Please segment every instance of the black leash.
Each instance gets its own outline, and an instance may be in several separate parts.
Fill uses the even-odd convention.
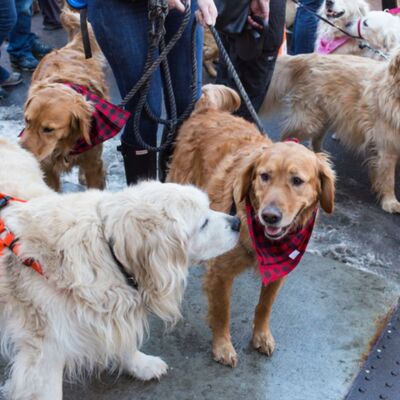
[[[86,60],[92,57],[92,53],[91,48],[87,22],[87,8],[84,8],[80,10],[80,25],[81,31],[84,50]]]
[[[259,130],[262,134],[266,134],[265,133],[263,126],[258,116],[258,115],[253,106],[250,99],[247,94],[245,88],[244,88],[236,71],[225,48],[217,31],[214,26],[209,26],[210,29],[213,35],[219,49],[222,58],[226,64],[229,72],[234,80],[241,96],[245,103],[248,110]]]
[[[124,108],[134,96],[140,91],[140,96],[134,112],[134,134],[138,144],[144,149],[154,152],[159,152],[170,146],[175,138],[176,129],[183,120],[187,118],[193,109],[197,93],[197,70],[195,37],[196,29],[196,23],[193,23],[192,32],[192,81],[191,88],[192,96],[191,101],[184,112],[178,118],[177,113],[176,104],[167,57],[169,53],[181,37],[189,22],[191,17],[190,3],[185,1],[185,11],[181,25],[170,41],[166,45],[164,40],[165,30],[164,24],[168,11],[168,3],[164,0],[149,0],[149,19],[151,24],[151,28],[149,34],[149,47],[143,75],[122,101],[119,106]],[[164,76],[165,96],[168,102],[166,111],[170,118],[163,119],[154,115],[147,102],[147,95],[149,91],[152,75],[161,64]],[[139,130],[141,115],[144,110],[150,118],[165,126],[163,137],[163,143],[159,146],[152,146],[145,142],[142,137]],[[155,60],[155,56],[158,50],[161,50],[159,55]]]
[[[324,17],[320,15],[310,8],[302,3],[298,0],[291,0],[300,7],[320,20],[335,28],[337,30],[343,33],[344,35],[356,40],[359,41],[359,45],[360,49],[367,48],[375,53],[379,55],[386,60],[390,58],[384,53],[378,49],[373,48],[366,40],[359,36],[355,36],[346,31],[335,24]]]

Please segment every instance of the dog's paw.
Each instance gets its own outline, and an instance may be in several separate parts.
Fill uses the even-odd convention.
[[[396,199],[391,198],[389,199],[383,199],[381,203],[382,209],[387,212],[392,213],[400,213],[400,202]]]
[[[272,356],[273,352],[275,348],[275,341],[272,334],[269,329],[266,331],[262,331],[254,332],[253,334],[252,343],[253,347],[261,353],[267,355],[268,357]]]
[[[233,368],[237,366],[238,358],[235,349],[230,341],[224,340],[213,345],[213,359],[221,364],[229,366]]]
[[[154,379],[159,379],[167,373],[168,365],[159,357],[152,356],[141,353],[140,356],[140,360],[136,360],[134,367],[129,369],[132,374],[137,378],[141,380],[146,381]]]

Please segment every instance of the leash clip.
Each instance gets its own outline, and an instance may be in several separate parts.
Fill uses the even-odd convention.
[[[1,198],[0,199],[0,209],[1,209],[8,205],[9,201],[10,199],[11,201],[11,197],[9,196],[5,196]]]

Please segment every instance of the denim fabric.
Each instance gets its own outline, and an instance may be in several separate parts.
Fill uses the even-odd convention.
[[[124,97],[127,93],[142,76],[146,58],[149,26],[146,0],[129,1],[125,0],[89,0],[88,9],[89,19],[93,26],[97,40],[114,73],[121,96]],[[171,51],[168,59],[177,106],[178,116],[185,110],[191,99],[191,92],[190,85],[192,80],[191,67],[191,26],[194,20],[194,11],[197,7],[197,0],[192,2],[192,16],[189,25],[176,45]],[[155,115],[161,116],[163,98],[161,82],[161,75],[158,71],[153,76],[148,97],[148,102]],[[140,125],[140,132],[146,143],[155,146],[157,138],[157,124],[151,120],[143,112]],[[182,14],[172,9],[166,19],[166,41],[168,42],[179,26],[182,20]],[[203,34],[202,29],[198,28],[196,34],[198,73],[198,96],[200,95],[202,67],[202,54]],[[141,148],[133,136],[133,118],[130,118],[122,135],[122,141],[137,149]],[[133,113],[137,103],[137,96],[128,104],[127,109]]]
[[[39,0],[39,3],[40,7],[43,17],[43,24],[46,25],[59,25],[61,24],[60,19],[60,14],[61,10],[57,0]]]
[[[293,31],[291,51],[292,55],[307,53],[312,53],[314,49],[316,37],[316,32],[318,21],[316,17],[307,11],[300,7],[299,6],[296,16]],[[322,4],[323,0],[303,0],[302,3],[315,11],[317,11]]]
[[[14,0],[1,0],[0,3],[0,47],[7,36],[10,32],[14,26],[17,18]],[[11,73],[4,68],[0,66],[0,83],[1,83],[8,79]]]
[[[17,58],[25,57],[29,55],[32,56],[31,49],[34,38],[35,40],[35,35],[31,32],[32,10],[32,0],[15,0],[15,3],[17,15],[17,20],[16,24],[12,30],[9,35],[9,44],[7,50],[10,55]]]

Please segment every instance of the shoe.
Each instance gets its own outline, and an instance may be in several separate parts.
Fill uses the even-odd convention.
[[[0,89],[0,100],[2,100],[6,98],[7,97],[7,93],[1,86]]]
[[[31,50],[32,54],[38,59],[43,58],[46,54],[50,53],[53,49],[52,47],[44,43],[37,38],[35,38],[32,45]]]
[[[1,83],[0,84],[1,87],[6,87],[13,86],[17,85],[22,82],[22,77],[21,73],[16,72],[12,72],[9,77],[8,79]]]
[[[32,54],[28,54],[28,55],[21,57],[10,56],[10,61],[12,66],[17,69],[24,71],[34,71],[37,66],[39,62]]]
[[[60,24],[54,23],[49,23],[47,24],[43,24],[43,30],[48,31],[52,31],[62,29],[62,25]]]
[[[149,152],[146,150],[140,150],[133,147],[123,142],[117,148],[117,150],[120,151],[123,157],[127,185],[137,184],[136,183],[141,180],[149,180],[156,179],[157,170],[156,159],[156,152]]]

